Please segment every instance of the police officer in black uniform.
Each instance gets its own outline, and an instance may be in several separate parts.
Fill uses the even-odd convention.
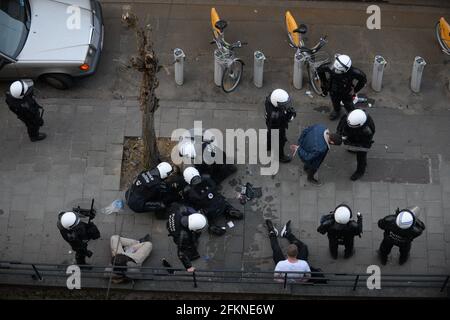
[[[350,258],[354,253],[354,236],[361,236],[362,230],[362,216],[358,211],[357,216],[357,222],[351,220],[352,214],[352,210],[346,205],[342,204],[337,206],[335,210],[329,214],[322,217],[320,226],[318,227],[317,231],[322,234],[328,233],[327,234],[329,241],[329,247],[332,258],[337,260],[338,252],[338,245],[341,244],[345,246],[344,258]]]
[[[288,128],[288,123],[296,117],[296,112],[292,105],[291,99],[288,93],[282,89],[275,89],[270,95],[266,97],[265,106],[265,118],[268,131],[267,136],[267,150],[271,150],[271,129],[279,129],[279,161],[285,163],[291,161],[291,156],[285,155],[284,150],[285,143],[287,142],[286,131]]]
[[[353,102],[353,95],[360,91],[365,85],[367,81],[365,73],[361,70],[352,66],[352,62],[349,56],[336,54],[334,63],[332,67],[328,64],[324,64],[317,69],[322,85],[322,91],[324,95],[330,94],[333,106],[333,110],[330,114],[330,120],[336,120],[339,116],[342,102],[348,113],[354,109]],[[353,83],[357,80],[356,84]]]
[[[9,91],[6,92],[6,102],[12,112],[16,114],[17,118],[24,122],[27,128],[29,137],[32,142],[39,141],[45,139],[46,135],[45,133],[39,133],[39,129],[44,123],[42,116],[43,116],[43,108],[35,101],[33,94],[33,81],[29,80],[20,80],[12,83]]]
[[[228,216],[230,218],[239,219],[243,219],[243,214],[228,203],[224,197],[217,191],[216,185],[210,177],[206,175],[201,176],[198,170],[193,167],[189,167],[184,170],[183,175],[185,180],[188,185],[184,192],[186,201],[198,210],[202,210],[208,218],[209,224],[209,232],[210,232],[216,235],[223,235],[226,231],[225,227],[221,227],[216,224],[218,218],[224,215]]]
[[[412,242],[416,238],[422,234],[425,229],[424,223],[416,217],[419,209],[418,207],[413,207],[415,208],[401,210],[397,209],[394,215],[389,215],[378,221],[378,227],[384,231],[384,237],[379,248],[379,256],[382,264],[384,265],[387,263],[388,257],[394,245],[399,247],[400,255],[399,262],[400,266],[408,260]]]
[[[199,171],[202,175],[207,173],[216,184],[220,184],[228,177],[237,171],[236,165],[227,162],[226,153],[215,146],[214,140],[206,139],[202,138],[201,151],[202,158],[198,162],[196,161],[197,155],[195,141],[190,138],[184,138],[180,142],[178,146],[179,155],[184,159],[189,159],[190,164],[193,164]]]
[[[97,227],[91,220],[95,214],[95,211],[90,211],[81,209],[77,212],[72,211],[62,212],[58,215],[57,226],[62,236],[66,242],[68,242],[76,254],[76,263],[79,265],[86,265],[86,257],[92,257],[92,252],[87,249],[89,240],[95,240],[100,238],[100,233]],[[81,221],[81,218],[85,218],[90,215],[88,223]]]
[[[188,272],[192,272],[196,270],[192,265],[191,261],[198,259],[200,256],[197,250],[199,237],[203,229],[207,224],[207,220],[204,215],[190,207],[178,203],[174,203],[168,208],[169,217],[167,223],[167,229],[174,242],[177,246],[178,257]]]
[[[168,204],[175,201],[179,200],[179,196],[176,190],[173,190],[172,185],[167,183],[167,179],[174,169],[168,162],[162,162],[151,170],[145,170],[138,175],[129,189],[127,190],[125,195],[128,206],[134,211],[139,213],[146,212],[154,212],[158,218],[167,218],[164,214]]]
[[[343,143],[349,147],[349,151],[355,152],[357,160],[357,169],[352,175],[350,179],[354,181],[360,178],[364,175],[367,164],[367,152],[373,143],[373,137],[375,133],[375,125],[372,117],[363,110],[359,109],[355,109],[347,115],[342,117],[337,127],[337,133],[342,136]]]

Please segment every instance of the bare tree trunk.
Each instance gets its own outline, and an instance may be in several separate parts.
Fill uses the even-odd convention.
[[[142,130],[143,154],[142,163],[145,168],[150,168],[156,165],[159,161],[159,153],[156,136],[154,122],[154,114],[159,107],[159,101],[155,95],[155,91],[159,84],[156,75],[159,70],[159,65],[157,57],[153,49],[153,44],[150,39],[151,33],[151,29],[149,25],[145,27],[139,27],[137,16],[131,13],[127,13],[122,16],[122,21],[136,32],[138,53],[130,59],[131,65],[133,68],[142,73],[142,79],[140,89],[139,99],[140,109],[142,113]]]

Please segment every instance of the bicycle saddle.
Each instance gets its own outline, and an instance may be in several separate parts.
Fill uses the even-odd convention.
[[[308,29],[306,25],[304,24],[300,24],[300,26],[292,31],[295,33],[305,34],[306,33]]]
[[[227,22],[224,20],[219,20],[215,23],[215,27],[220,30],[221,33],[226,27],[227,25]]]

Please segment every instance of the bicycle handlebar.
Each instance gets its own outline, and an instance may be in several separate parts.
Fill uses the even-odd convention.
[[[301,47],[298,49],[302,52],[306,52],[311,54],[315,53],[321,49],[328,41],[327,40],[327,35],[324,35],[326,36],[320,38],[319,42],[312,48],[311,49],[306,47]]]

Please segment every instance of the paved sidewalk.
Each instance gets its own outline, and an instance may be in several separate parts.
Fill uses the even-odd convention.
[[[271,270],[273,264],[264,219],[271,218],[278,227],[292,219],[293,232],[309,245],[312,265],[334,272],[365,272],[368,265],[377,263],[376,251],[383,233],[376,226],[377,220],[399,207],[417,205],[422,208],[420,215],[427,227],[426,232],[414,242],[410,261],[404,266],[397,266],[397,250],[382,271],[397,273],[444,273],[450,271],[450,158],[448,143],[450,113],[444,112],[439,116],[407,115],[389,110],[373,108],[371,112],[377,125],[376,143],[369,156],[368,179],[353,183],[348,179],[355,167],[355,156],[335,147],[318,173],[325,183],[320,189],[308,185],[298,159],[280,168],[280,172],[274,177],[260,176],[256,165],[240,166],[239,173],[224,183],[223,192],[239,207],[236,197],[238,184],[248,182],[263,187],[263,197],[245,206],[245,220],[235,222],[235,227],[219,238],[203,234],[201,240],[201,259],[194,264],[199,268],[219,269]],[[92,196],[100,207],[123,195],[119,188],[123,136],[136,136],[139,132],[139,113],[135,102],[88,100],[64,100],[50,99],[41,101],[46,108],[46,124],[43,130],[49,134],[48,139],[38,143],[29,143],[22,126],[4,107],[0,108],[0,132],[3,155],[0,164],[0,234],[0,259],[28,262],[71,263],[74,257],[56,229],[56,218],[59,211],[70,207],[83,199],[86,206]],[[190,128],[193,120],[202,120],[204,127],[222,128],[232,122],[235,128],[263,127],[261,105],[244,105],[163,101],[156,118],[161,136],[168,136],[172,129],[181,127]],[[117,233],[136,238],[150,232],[154,243],[154,250],[145,265],[160,266],[160,258],[167,257],[176,266],[180,266],[174,246],[165,229],[165,222],[154,219],[151,214],[135,214],[128,211],[122,214],[106,216],[98,214],[96,220],[103,237],[89,245],[94,254],[92,264],[107,264],[110,258],[108,237]],[[361,239],[356,239],[356,254],[352,259],[334,261],[329,257],[326,238],[315,231],[320,217],[342,202],[361,212],[364,218],[364,233]],[[314,101],[300,106],[298,116],[288,131],[289,142],[295,142],[301,127],[316,122],[328,123],[334,129],[322,112],[314,110]],[[423,161],[425,172],[405,172],[402,183],[396,183],[396,175],[390,175],[389,164],[393,161],[404,167],[415,161]],[[401,135],[391,135],[394,127],[401,128]],[[415,182],[426,177],[426,182]],[[287,243],[280,239],[284,248]]]

